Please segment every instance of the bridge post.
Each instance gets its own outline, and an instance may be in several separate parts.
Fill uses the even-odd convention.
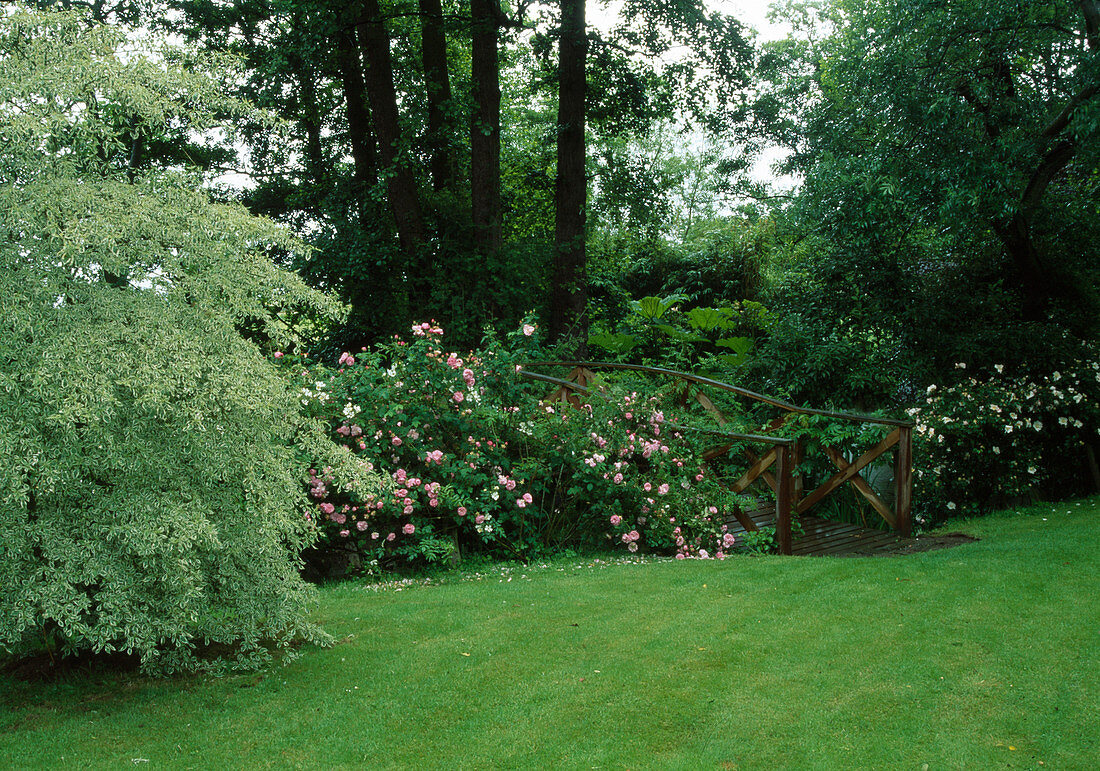
[[[793,453],[790,443],[776,444],[776,531],[779,553],[785,555],[792,555],[792,532],[791,534]]]
[[[913,478],[912,473],[912,428],[908,426],[899,427],[900,434],[895,461],[895,512],[896,528],[901,537],[909,537],[911,533],[911,513]]]

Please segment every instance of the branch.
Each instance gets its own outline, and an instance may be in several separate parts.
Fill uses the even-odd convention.
[[[1100,92],[1100,86],[1094,84],[1085,88],[1073,97],[1056,117],[1042,132],[1041,137],[1048,139],[1054,138],[1066,128],[1071,121],[1073,112],[1080,106],[1095,96]]]
[[[1075,143],[1070,140],[1063,140],[1046,153],[1029,181],[1021,200],[1021,208],[1026,209],[1036,206],[1051,182],[1062,171],[1072,158],[1076,149]]]
[[[526,26],[523,20],[526,14],[527,9],[533,4],[534,0],[524,0],[518,4],[512,17],[507,15],[502,10],[499,2],[491,2],[490,5],[495,19],[499,27],[503,29],[525,29]]]

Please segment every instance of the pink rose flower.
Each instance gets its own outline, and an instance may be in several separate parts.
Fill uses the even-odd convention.
[[[524,324],[522,330],[523,328],[523,334],[528,337],[532,336],[535,330],[535,326],[528,324]]]
[[[455,403],[460,403],[464,401],[464,395],[461,391],[457,391],[453,393],[452,398]]]
[[[391,542],[395,540],[396,538],[396,534],[392,532],[391,532],[386,536],[386,540]]]
[[[610,522],[612,526],[617,526],[621,523],[622,519],[621,515],[615,514],[610,517]]]
[[[282,358],[284,356],[283,352],[279,351],[277,351],[273,354],[276,359]]]
[[[459,506],[457,509],[457,513],[462,517],[466,516],[467,512],[467,508],[463,506]]]
[[[411,523],[407,523],[409,524],[404,525],[403,530],[404,534],[408,535],[412,535],[415,531],[415,526]]]

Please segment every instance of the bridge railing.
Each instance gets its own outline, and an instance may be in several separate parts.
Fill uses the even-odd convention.
[[[769,405],[789,414],[812,415],[881,426],[888,434],[876,445],[852,460],[837,446],[823,446],[824,454],[837,471],[810,491],[804,491],[804,480],[799,470],[807,447],[797,439],[769,434],[747,434],[690,427],[668,422],[678,430],[702,431],[721,439],[722,443],[706,451],[703,456],[705,462],[712,464],[729,453],[736,444],[763,445],[762,451],[743,450],[744,455],[751,464],[738,479],[727,485],[733,492],[740,493],[762,480],[774,493],[776,502],[776,537],[781,554],[790,554],[792,545],[791,517],[805,513],[844,485],[849,483],[893,529],[904,537],[911,533],[912,475],[912,422],[859,414],[807,408],[712,379],[665,368],[606,362],[547,361],[526,363],[520,374],[556,387],[546,401],[563,401],[578,407],[589,393],[589,385],[597,378],[596,370],[626,370],[674,379],[686,385],[685,399],[692,398],[722,427],[730,422],[703,389],[711,389]],[[893,505],[889,505],[860,473],[888,453],[893,451]],[[756,531],[758,527],[745,512],[739,510],[734,513],[746,531]],[[557,378],[532,369],[568,368],[567,377]],[[785,424],[782,419],[773,423],[772,430],[781,430]]]

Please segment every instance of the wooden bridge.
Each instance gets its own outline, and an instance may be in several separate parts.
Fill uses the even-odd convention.
[[[901,538],[911,535],[912,462],[912,422],[856,414],[804,408],[719,381],[665,368],[602,362],[554,361],[525,363],[523,375],[556,386],[548,401],[562,401],[579,406],[599,370],[625,370],[671,379],[684,385],[681,401],[695,400],[716,422],[719,429],[690,428],[713,436],[719,443],[702,454],[708,466],[726,458],[736,446],[753,445],[760,449],[743,449],[740,454],[749,465],[741,476],[727,486],[735,493],[746,493],[753,487],[766,486],[774,496],[775,505],[748,511],[738,508],[728,525],[734,535],[774,526],[780,554],[812,554],[869,553],[890,548]],[[852,460],[843,447],[823,446],[823,454],[836,472],[809,491],[804,489],[805,480],[799,470],[808,448],[796,438],[778,435],[792,414],[815,415],[833,419],[881,426],[887,434],[879,443]],[[856,490],[894,533],[825,520],[808,513],[846,483]],[[783,413],[760,434],[741,434],[721,429],[730,422],[707,394],[707,390],[727,393],[771,406]],[[861,473],[889,452],[893,454],[893,501],[888,505]],[[533,369],[568,369],[566,377],[560,379]],[[798,517],[802,532],[796,541],[791,517]],[[677,429],[689,428],[675,423],[668,424]]]

